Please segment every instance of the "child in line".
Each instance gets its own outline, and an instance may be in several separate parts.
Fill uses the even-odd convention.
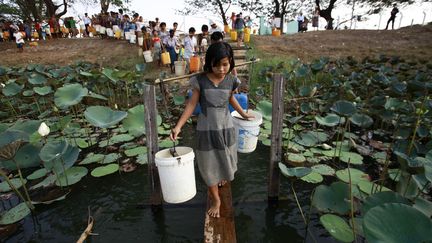
[[[176,52],[176,48],[178,48],[180,47],[178,39],[174,35],[174,30],[170,30],[169,32],[169,36],[164,39],[163,38],[163,43],[165,47],[165,48],[169,53],[171,62],[170,64],[171,72],[174,73],[174,62],[177,61],[178,54]]]
[[[153,51],[154,59],[157,60],[159,66],[161,66],[161,58],[162,44],[161,40],[158,35],[158,32],[155,28],[152,32],[153,35],[152,40]]]
[[[189,35],[184,38],[184,59],[186,60],[187,64],[187,68],[189,71],[190,59],[197,51],[197,41],[194,35],[196,31],[194,27],[191,27],[189,30]]]
[[[220,42],[223,42],[223,39],[224,37],[222,32],[215,31],[217,32],[213,32],[210,37],[211,41],[211,45],[212,44]],[[237,77],[237,71],[235,67],[234,67],[231,72],[231,74]]]
[[[233,95],[240,82],[238,78],[229,74],[234,67],[234,61],[233,50],[229,44],[223,42],[219,42],[211,45],[206,52],[204,70],[205,73],[191,78],[190,83],[193,88],[192,96],[177,124],[173,129],[170,137],[173,141],[176,140],[183,126],[192,114],[197,103],[200,103],[202,111],[198,118],[197,128],[197,148],[196,152],[199,170],[203,179],[208,187],[208,191],[211,197],[211,206],[207,213],[212,217],[216,218],[220,217],[220,210],[221,200],[218,193],[218,185],[222,186],[228,181],[232,181],[237,168],[237,136],[228,107],[228,102],[245,120],[254,116],[244,112]]]
[[[17,29],[15,29],[14,37],[15,37],[17,47],[19,51],[19,52],[23,52],[23,48],[24,42],[25,44],[24,37],[25,35]]]

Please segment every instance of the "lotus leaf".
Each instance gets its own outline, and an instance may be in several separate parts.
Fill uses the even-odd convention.
[[[172,132],[171,131],[170,129],[166,129],[163,127],[159,126],[158,129],[158,134],[161,135],[168,135]]]
[[[44,166],[44,167],[55,172],[58,176],[59,175],[65,172],[64,171],[73,166],[73,165],[76,161],[79,155],[80,151],[78,148],[70,145],[68,145],[67,148],[63,154],[62,154],[58,157],[53,159],[53,160],[43,162]]]
[[[27,97],[32,96],[33,96],[35,92],[32,90],[27,90],[23,91],[22,95],[23,93],[23,96]]]
[[[90,153],[88,154],[87,154],[86,158],[79,163],[81,165],[89,164],[101,161],[104,159],[105,155],[101,154],[98,154]]]
[[[302,154],[290,153],[286,153],[286,155],[285,155],[287,160],[293,163],[303,163],[307,160],[306,159]]]
[[[6,180],[0,183],[0,192],[2,192],[2,193],[11,191],[12,189]],[[11,180],[10,178],[10,183],[17,189],[18,189],[23,186],[23,185],[20,179],[18,178],[12,178]],[[24,178],[24,183],[28,182],[25,179]]]
[[[313,170],[313,171],[322,175],[333,176],[335,175],[335,170],[329,166],[324,164],[318,164],[320,165],[315,165],[310,168]]]
[[[401,101],[396,98],[388,98],[384,106],[387,110],[395,111],[400,109],[407,104],[403,104],[405,103]]]
[[[96,177],[100,177],[114,173],[118,171],[119,169],[119,165],[117,164],[108,164],[110,165],[102,166],[98,167],[94,169],[91,173],[92,176]]]
[[[347,214],[350,210],[350,204],[348,200],[349,198],[349,186],[342,182],[335,182],[328,186],[324,185],[320,185],[315,189],[315,193],[313,195],[312,201],[312,205],[320,211],[323,212],[334,212],[340,214]]]
[[[29,168],[39,166],[41,161],[38,155],[40,151],[39,147],[32,144],[25,144],[16,151],[15,156],[14,158],[15,162],[10,160],[8,161],[2,161],[1,163],[3,168],[5,168],[11,170],[16,170],[17,168],[16,162],[17,163],[18,163],[21,169]]]
[[[301,104],[300,107],[301,112],[306,113],[308,113],[312,111],[313,109],[312,105],[310,104],[312,103],[306,102],[305,102]]]
[[[261,100],[257,105],[257,110],[264,116],[262,117],[268,120],[271,120],[272,116],[272,103],[270,101],[266,100]]]
[[[137,72],[141,72],[141,73],[145,72],[147,65],[144,63],[139,63],[141,64],[136,64],[136,70]]]
[[[57,140],[55,141],[51,141],[47,142],[41,150],[38,156],[42,159],[41,160],[46,162],[54,160],[59,158],[65,153],[68,148],[68,144],[66,141],[62,140]]]
[[[115,153],[111,153],[107,155],[106,154],[103,160],[98,163],[104,164],[108,164],[116,161],[122,156],[119,154]]]
[[[139,154],[136,159],[136,163],[143,165],[148,163],[148,160],[147,153],[143,154]]]
[[[341,117],[335,114],[330,113],[325,117],[316,116],[315,119],[320,125],[322,125],[332,127],[336,126],[340,123],[344,123],[344,118],[341,119]]]
[[[386,191],[391,191],[389,188],[382,186],[372,182],[366,181],[360,181],[357,185],[361,191],[369,195],[372,194],[379,192]]]
[[[353,232],[351,228],[346,222],[345,220],[340,217],[336,215],[330,214],[325,214],[320,217],[320,221],[329,233],[336,239],[342,242],[350,242],[354,241],[354,237]]]
[[[86,139],[80,138],[76,138],[71,141],[71,145],[76,146],[80,148],[87,148],[91,145],[90,144]]]
[[[179,141],[177,139],[175,142],[171,141],[170,139],[167,139],[159,141],[159,148],[167,148],[173,146],[174,142],[175,144],[176,145],[178,145]]]
[[[90,91],[86,97],[90,97],[91,98],[103,100],[107,101],[108,100],[105,96],[91,92]]]
[[[138,156],[136,155],[142,154],[146,154],[147,152],[147,147],[141,146],[140,147],[132,148],[134,149],[129,149],[124,151],[126,155],[126,156],[131,157]]]
[[[59,177],[55,184],[58,186],[69,186],[74,184],[80,181],[88,172],[87,168],[79,166],[75,166],[77,167],[71,167],[64,173],[60,176]]]
[[[427,162],[427,159],[423,157],[409,157],[407,160],[409,168],[410,167],[415,168],[419,168],[424,166],[425,162]]]
[[[87,88],[82,88],[84,87],[80,84],[77,83],[73,84],[69,84],[65,85],[57,90],[54,94],[54,101],[56,106],[62,109],[65,109],[73,105],[75,105],[79,103],[83,98],[83,97],[87,96],[88,92]]]
[[[430,188],[431,188],[429,181],[427,179],[424,174],[417,174],[415,175],[411,175],[411,176],[413,180],[416,184],[418,188],[419,191],[421,191],[426,194],[428,193]]]
[[[366,240],[371,243],[378,242],[428,242],[432,241],[432,236],[431,232],[432,226],[432,220],[426,217],[424,214],[410,206],[399,203],[387,203],[375,207],[371,209],[364,215],[363,228]]]
[[[294,141],[299,144],[308,147],[312,147],[316,145],[320,140],[318,138],[314,133],[315,132],[304,132],[299,134],[299,136],[295,137]]]
[[[144,121],[145,117],[144,110],[144,105],[138,105],[128,110],[128,115],[126,119],[121,123],[123,123],[123,127],[132,135],[136,137],[145,134],[145,125]],[[158,125],[159,127],[162,122],[162,118],[158,115],[156,119],[157,119],[157,127]]]
[[[430,131],[426,126],[422,125],[418,127],[417,131],[417,135],[422,138],[424,138],[428,136]]]
[[[87,77],[93,77],[93,74],[85,71],[80,71],[80,73],[79,74],[84,76]]]
[[[369,176],[363,172],[357,169],[353,168],[347,169],[349,168],[341,170],[336,171],[336,176],[341,180],[346,183],[349,183],[349,173],[350,175],[352,184],[356,185],[361,181],[369,181]]]
[[[409,205],[410,203],[408,200],[399,194],[392,191],[384,191],[372,194],[366,198],[362,206],[361,210],[364,216],[370,209],[371,209],[377,206],[387,203],[401,203]]]
[[[52,185],[56,182],[57,177],[53,174],[51,174],[42,181],[35,185],[30,188],[32,190],[33,190],[43,187],[48,187]]]
[[[2,92],[5,96],[9,97],[14,96],[19,93],[20,93],[24,86],[25,85],[18,85],[18,84],[14,82],[9,82],[11,83],[8,83],[3,87]]]
[[[355,105],[351,102],[343,100],[340,100],[336,102],[335,103],[331,108],[331,110],[343,116],[351,116],[355,114],[356,110],[356,109]]]
[[[102,72],[102,74],[103,74],[108,78],[115,84],[116,84],[118,80],[114,75],[114,70],[108,68],[104,68]]]
[[[367,115],[358,113],[356,113],[351,117],[349,118],[351,122],[360,127],[365,128],[370,127],[373,123],[373,119]]]
[[[383,164],[384,164],[387,158],[387,153],[385,152],[375,152],[377,153],[373,153],[372,156],[378,163]]]
[[[29,83],[34,84],[32,85],[36,85],[45,84],[47,81],[47,79],[43,76],[39,74],[32,74],[28,79]]]
[[[174,99],[174,104],[176,105],[180,105],[185,103],[185,97],[183,96],[174,96],[173,101]]]
[[[90,106],[85,110],[84,114],[87,120],[88,121],[93,125],[97,127],[104,128],[108,128],[115,125],[122,120],[128,115],[128,113],[123,111],[115,111],[109,108],[110,107],[100,106]]]
[[[428,181],[432,183],[432,163],[428,162],[430,163],[425,164],[424,168],[425,172],[425,176]]]
[[[47,168],[42,168],[40,169],[39,169],[33,172],[33,173],[28,176],[27,177],[28,180],[33,180],[41,178],[45,176],[48,172],[46,169]]]
[[[271,140],[267,138],[266,139],[262,139],[261,141],[263,145],[267,146],[271,146]]]
[[[279,168],[282,174],[287,177],[295,177],[299,178],[304,176],[312,172],[313,171],[309,168],[303,167],[293,167],[289,168],[284,165],[283,163],[279,162]]]
[[[130,141],[134,139],[134,137],[128,134],[118,134],[120,135],[116,135],[110,138],[110,144],[120,143],[122,142],[126,142]]]
[[[340,160],[347,163],[358,165],[363,164],[363,157],[359,154],[351,152],[341,151],[340,156]]]
[[[0,225],[6,225],[15,223],[23,219],[28,215],[32,212],[31,211],[28,207],[25,201],[16,206],[0,215]]]
[[[52,90],[51,86],[45,86],[41,87],[35,87],[33,88],[34,92],[35,92],[40,95],[44,96],[52,92]]]
[[[314,184],[319,183],[323,181],[323,179],[322,175],[316,172],[313,171],[307,175],[300,178],[302,180],[309,183],[313,183]]]
[[[401,174],[401,170],[399,169],[388,169],[388,172],[389,178],[396,182],[398,182],[400,179]]]
[[[429,201],[420,197],[419,197],[415,200],[415,204],[412,206],[423,213],[429,218],[431,218],[432,216],[432,202]]]

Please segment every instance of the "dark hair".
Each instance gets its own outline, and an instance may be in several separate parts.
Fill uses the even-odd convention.
[[[174,22],[173,25],[178,25],[178,23],[176,22]]]
[[[161,22],[159,26],[162,27],[162,26],[166,26],[166,23],[165,22]]]
[[[123,14],[123,10],[121,9],[118,10],[120,14]]]
[[[223,40],[223,38],[224,38],[222,33],[220,31],[216,31],[212,33],[210,37],[211,41],[216,42]]]
[[[196,31],[194,27],[190,27],[192,28],[189,28],[189,33],[193,32],[194,34]]]
[[[169,32],[170,35],[175,33],[176,32],[172,29],[170,29]]]
[[[203,26],[202,24],[201,31],[206,32],[207,32],[209,28],[208,27],[208,26],[204,24]]]
[[[227,58],[229,59],[230,67],[229,72],[231,72],[235,65],[233,51],[231,47],[228,43],[222,42],[216,42],[218,43],[211,44],[208,48],[206,52],[205,59],[204,71],[211,73],[212,71],[212,67],[216,66],[223,58]]]

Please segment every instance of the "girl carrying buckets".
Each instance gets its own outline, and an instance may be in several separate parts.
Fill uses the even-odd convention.
[[[223,186],[226,182],[234,179],[234,174],[237,169],[237,135],[230,112],[228,108],[228,102],[245,119],[253,118],[253,115],[245,113],[233,95],[240,83],[238,78],[229,74],[234,67],[234,60],[233,51],[230,45],[222,42],[211,44],[206,52],[204,69],[205,73],[191,78],[190,83],[193,88],[192,96],[177,124],[170,135],[171,140],[176,140],[183,126],[192,114],[198,102],[200,103],[202,111],[198,118],[197,131],[197,148],[196,153],[198,166],[202,177],[208,187],[208,190],[211,197],[211,206],[207,213],[212,217],[220,218],[220,210],[221,200],[218,193],[218,186]]]

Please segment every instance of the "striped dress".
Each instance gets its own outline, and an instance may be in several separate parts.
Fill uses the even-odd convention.
[[[199,114],[197,126],[197,148],[196,152],[198,167],[203,179],[208,186],[214,186],[222,180],[232,181],[237,168],[237,136],[229,110],[228,106],[230,97],[233,91],[239,86],[240,82],[238,78],[231,75],[226,75],[225,79],[217,86],[207,78],[205,74],[191,78],[190,83],[193,88],[200,91],[199,103],[201,107],[201,113]]]

